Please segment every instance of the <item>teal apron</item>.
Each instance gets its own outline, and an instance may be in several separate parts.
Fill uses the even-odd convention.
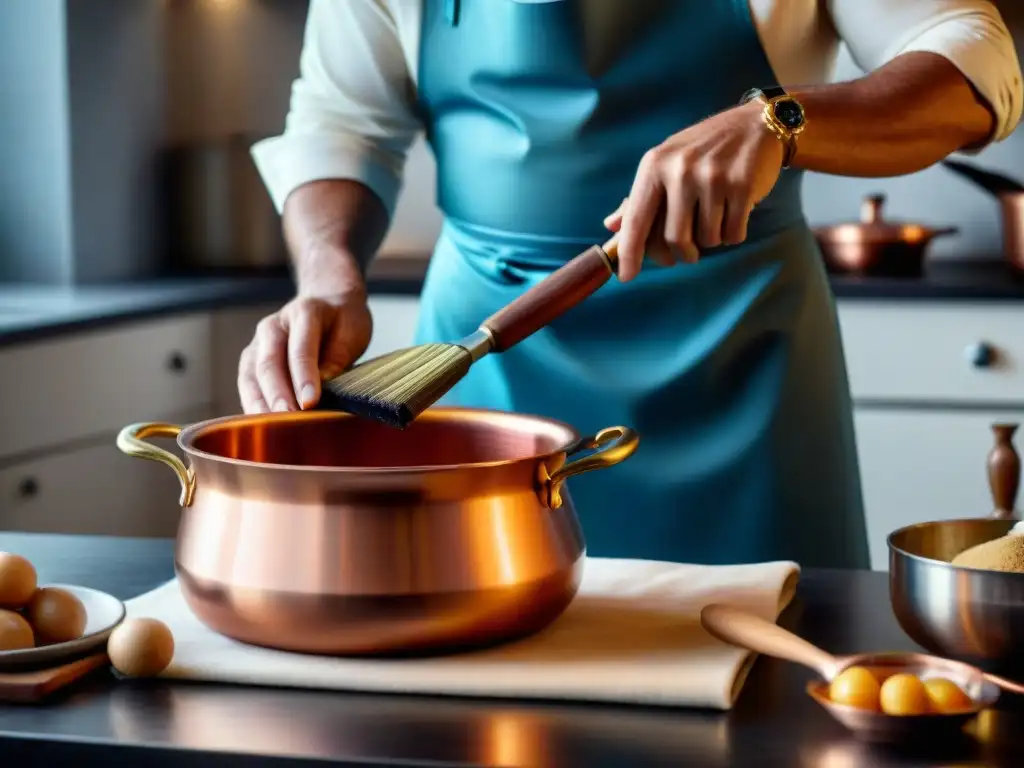
[[[664,268],[647,262],[639,277],[626,285],[613,280],[590,299],[508,352],[482,359],[444,402],[537,414],[568,422],[585,434],[617,423],[634,427],[642,445],[630,460],[614,468],[573,478],[569,487],[592,555],[717,564],[791,558],[806,566],[868,567],[868,554],[847,380],[835,310],[819,254],[801,212],[799,171],[785,171],[771,195],[753,212],[745,244],[706,251],[700,263]],[[734,104],[748,88],[775,84],[745,0],[553,0],[424,0],[418,99],[438,168],[438,200],[446,218],[423,291],[417,341],[452,341],[472,333],[481,321],[587,246],[608,239],[601,220],[627,195],[642,154],[672,134]]]

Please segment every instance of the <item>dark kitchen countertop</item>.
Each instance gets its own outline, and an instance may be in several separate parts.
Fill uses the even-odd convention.
[[[960,301],[1024,301],[1024,275],[1016,274],[1005,260],[996,258],[955,260],[951,259],[935,260],[926,264],[925,274],[919,278],[892,278],[831,275],[830,281],[835,297],[846,300],[865,299],[910,301],[925,300]]]
[[[536,768],[687,766],[741,766],[751,768],[818,768],[822,766],[920,767],[959,764],[997,768],[1024,765],[1024,747],[1017,736],[1024,725],[1024,711],[1014,704],[999,714],[997,732],[1007,735],[1002,745],[929,745],[922,751],[896,753],[858,744],[802,691],[809,673],[793,665],[761,657],[756,664],[734,710],[728,713],[666,708],[357,694],[158,681],[118,681],[105,671],[45,705],[0,705],[0,752],[9,766],[91,765],[202,768],[320,765],[376,766],[529,766]],[[805,571],[795,601],[781,623],[834,653],[914,649],[889,612],[886,576],[878,572]],[[162,583],[172,575],[172,541],[0,533],[0,550],[20,552],[37,564],[42,582],[71,582],[102,589],[127,599]]]
[[[182,275],[138,282],[68,288],[30,285],[0,284],[0,346],[41,339],[58,335],[108,326],[122,322],[192,312],[199,312],[268,304],[283,304],[294,296],[294,283],[287,268],[270,271],[212,275]],[[367,287],[371,294],[382,295],[418,296],[425,276],[427,256],[383,256],[374,262],[367,277]]]
[[[0,284],[0,346],[134,320],[180,313],[286,302],[294,294],[294,285],[286,269],[270,273],[211,276],[181,276],[135,283],[69,288]],[[1024,301],[1024,277],[1015,277],[1005,262],[997,259],[933,261],[922,279],[832,276],[830,280],[835,296],[842,300],[914,301]],[[426,255],[380,257],[375,261],[368,276],[369,291],[377,295],[418,296],[429,260]]]

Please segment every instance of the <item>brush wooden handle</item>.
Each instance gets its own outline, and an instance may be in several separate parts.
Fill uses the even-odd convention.
[[[489,330],[494,340],[492,351],[501,353],[536,332],[595,292],[611,278],[617,265],[617,243],[614,239],[603,246],[593,246],[577,256],[489,318],[480,326]]]

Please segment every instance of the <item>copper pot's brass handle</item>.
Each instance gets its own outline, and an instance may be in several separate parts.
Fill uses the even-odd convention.
[[[176,438],[184,427],[165,423],[137,423],[123,428],[117,436],[117,447],[128,456],[160,462],[170,467],[178,477],[182,489],[179,503],[183,507],[188,507],[192,502],[196,484],[193,470],[185,464],[183,460],[166,450],[146,442],[144,438],[151,437]]]
[[[617,426],[603,429],[594,435],[582,438],[565,448],[567,457],[585,450],[598,449],[588,456],[566,463],[550,474],[546,484],[547,488],[547,506],[552,509],[560,508],[563,502],[561,491],[563,483],[569,478],[583,473],[616,465],[628,458],[636,451],[640,439],[638,433],[627,427]]]

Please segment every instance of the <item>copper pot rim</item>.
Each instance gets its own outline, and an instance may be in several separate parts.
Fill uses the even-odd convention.
[[[582,438],[580,432],[566,422],[542,416],[481,408],[454,406],[439,406],[428,409],[416,421],[442,420],[500,422],[532,426],[536,435],[551,434],[560,447],[553,450],[506,459],[455,464],[437,464],[371,467],[363,466],[334,466],[261,462],[224,456],[197,448],[194,443],[205,434],[223,427],[274,421],[300,423],[361,418],[344,412],[314,410],[255,414],[237,414],[213,418],[194,423],[181,430],[176,439],[178,447],[189,457],[220,464],[260,470],[319,473],[335,475],[382,476],[437,474],[460,471],[502,468],[527,463],[532,465],[570,452],[574,444]]]

